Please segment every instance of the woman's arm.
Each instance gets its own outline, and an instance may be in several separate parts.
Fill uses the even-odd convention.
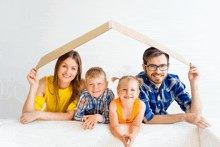
[[[46,112],[40,111],[34,110],[36,111],[28,112],[23,114],[20,119],[23,124],[26,124],[33,121],[38,119],[41,120],[72,120],[74,115],[74,110],[69,111],[65,113],[53,112]]]
[[[32,68],[30,72],[27,76],[28,81],[30,85],[30,88],[28,96],[23,106],[22,114],[28,112],[36,111],[35,110],[35,96],[37,95],[43,97],[45,92],[46,85],[46,81],[45,78],[42,78],[39,82],[38,77],[38,70],[37,70],[34,68]]]

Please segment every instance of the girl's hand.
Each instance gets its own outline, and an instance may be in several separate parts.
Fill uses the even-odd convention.
[[[127,143],[127,147],[131,147],[132,143],[133,145],[134,140],[136,137],[136,135],[130,134],[128,135],[127,136],[127,141],[128,139]]]
[[[32,112],[27,112],[23,114],[22,115],[20,118],[21,123],[26,124],[35,120],[38,118],[41,112],[39,111],[34,111]]]
[[[27,79],[31,87],[38,87],[39,85],[38,74],[38,70],[36,68],[32,68],[30,72],[27,76]]]
[[[121,140],[125,147],[128,147],[130,141],[129,140],[129,135],[127,134],[122,135],[119,139]]]

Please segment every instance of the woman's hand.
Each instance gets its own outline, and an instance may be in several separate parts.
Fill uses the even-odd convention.
[[[21,117],[20,118],[21,123],[26,124],[35,120],[38,119],[39,115],[40,115],[41,111],[32,111],[34,112],[29,112],[23,113]]]
[[[37,88],[39,85],[38,74],[38,70],[36,68],[32,68],[29,74],[27,75],[27,79],[31,87],[33,87]]]

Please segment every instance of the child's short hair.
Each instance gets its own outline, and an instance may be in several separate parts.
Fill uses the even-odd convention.
[[[107,81],[106,74],[102,68],[100,67],[93,67],[89,69],[86,73],[85,77],[86,79],[91,78],[96,78],[102,75],[103,75],[105,80]]]
[[[119,86],[121,81],[123,80],[127,80],[130,81],[131,80],[135,80],[140,88],[141,85],[142,87],[143,81],[141,78],[137,78],[133,76],[129,75],[126,76],[124,76],[120,78],[120,79],[116,77],[112,77],[112,82],[113,82],[118,79],[119,79],[118,86],[117,85],[117,90],[118,90],[120,86]]]

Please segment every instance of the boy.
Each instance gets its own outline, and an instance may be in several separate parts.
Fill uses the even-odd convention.
[[[111,89],[107,88],[108,84],[107,78],[105,73],[102,68],[98,67],[92,67],[86,72],[85,79],[85,83],[86,89],[85,89],[81,92],[78,104],[76,109],[74,118],[75,120],[84,121],[82,124],[85,130],[86,129],[93,129],[97,122],[106,124],[109,123],[109,106],[111,101],[114,100],[114,95]]]

